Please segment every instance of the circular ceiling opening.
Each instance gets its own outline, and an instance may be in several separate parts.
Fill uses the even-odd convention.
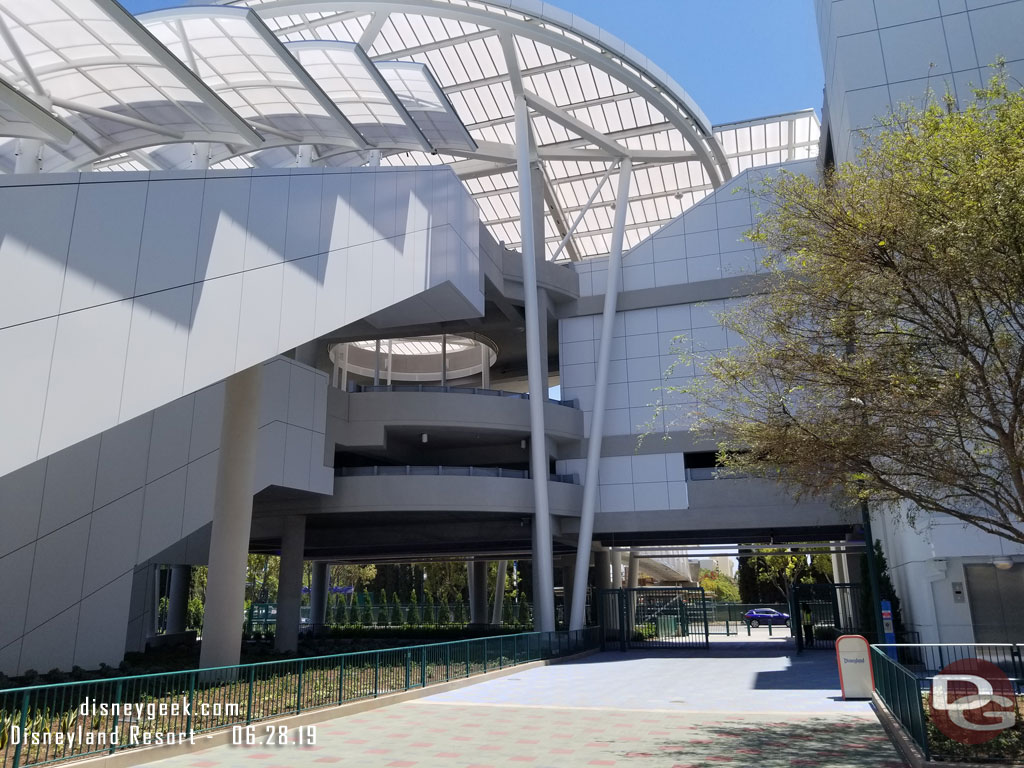
[[[442,359],[447,362],[447,373],[444,377],[448,382],[481,374],[485,367],[489,369],[497,360],[497,350],[493,342],[482,337],[447,334],[430,336],[383,339],[379,341],[379,359],[377,340],[367,340],[334,345],[328,353],[335,366],[349,373],[373,378],[378,370],[380,382],[438,382],[442,380]]]

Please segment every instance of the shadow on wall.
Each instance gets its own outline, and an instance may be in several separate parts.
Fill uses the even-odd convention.
[[[325,253],[339,254],[353,248],[354,255],[369,259],[373,256],[359,247],[386,242],[391,254],[408,256],[413,234],[426,233],[426,239],[414,242],[429,249],[435,201],[421,197],[424,190],[446,191],[442,185],[415,186],[415,172],[368,172],[324,173],[320,171],[245,175],[227,171],[194,178],[140,174],[138,180],[125,180],[124,175],[97,174],[92,183],[16,185],[0,188],[0,253],[13,256],[11,274],[20,275],[0,291],[6,308],[0,308],[0,328],[137,296],[143,307],[177,325],[192,326],[202,306],[203,282],[289,263],[303,278],[325,284],[329,272],[345,271],[347,258],[320,261],[317,257]],[[416,275],[415,287],[423,290],[431,285],[429,269]],[[28,262],[42,256],[54,263],[44,270]],[[365,295],[368,309],[370,292],[363,287],[349,295],[355,299]]]

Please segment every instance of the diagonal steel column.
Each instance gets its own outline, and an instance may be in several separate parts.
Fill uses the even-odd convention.
[[[540,324],[535,236],[537,223],[534,219],[533,186],[531,182],[529,113],[525,97],[520,94],[516,99],[516,142],[521,218],[523,279],[526,331],[531,434],[530,446],[531,452],[530,468],[534,495],[534,530],[533,575],[535,582],[535,631],[549,632],[555,629],[552,537],[548,493],[548,461],[544,420],[544,408],[547,398],[547,360],[541,360]]]
[[[616,315],[624,236],[632,169],[632,162],[627,158],[622,161],[619,172],[615,219],[608,265],[596,375],[594,403],[591,422],[577,552],[575,584],[586,584],[588,557],[580,557],[578,553],[589,553],[592,545],[595,509],[598,489],[598,480],[606,405],[613,324]],[[570,625],[571,630],[583,629],[585,622],[585,589],[576,589],[573,595]]]

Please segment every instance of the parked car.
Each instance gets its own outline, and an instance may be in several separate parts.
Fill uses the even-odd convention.
[[[751,628],[757,628],[763,624],[791,626],[791,619],[789,615],[769,608],[758,608],[749,610],[743,615],[744,620],[749,623]]]

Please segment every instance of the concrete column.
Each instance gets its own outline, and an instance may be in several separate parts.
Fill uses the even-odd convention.
[[[481,387],[485,389],[490,389],[490,378],[489,349],[485,344],[481,343],[480,345],[481,357]]]
[[[620,550],[616,549],[612,549],[610,554],[611,564],[611,585],[613,589],[619,589],[623,587],[622,570],[622,555]]]
[[[491,624],[495,626],[501,626],[503,622],[502,612],[508,561],[506,560],[498,561]]]
[[[635,552],[631,551],[629,557],[629,563],[628,586],[630,590],[636,590],[639,585],[639,571],[640,559]],[[627,604],[628,613],[627,620],[627,628],[631,637],[635,628],[636,622],[636,609],[638,593],[632,591],[628,593],[629,598]]]
[[[166,633],[171,634],[183,633],[186,629],[187,617],[187,607],[189,591],[189,585],[191,570],[189,566],[176,565],[171,568],[168,601],[168,611]]]
[[[252,489],[257,443],[262,368],[261,364],[235,374],[226,380],[224,412],[222,425],[211,537],[200,664],[203,668],[237,665],[240,658],[248,551],[252,512]]]
[[[640,559],[637,554],[631,551],[629,557],[629,566],[628,585],[631,590],[639,587],[639,569]]]
[[[531,455],[530,466],[534,498],[534,516],[533,578],[536,585],[534,610],[535,630],[546,632],[554,631],[553,569],[553,548],[548,491],[548,461],[545,442],[544,407],[547,394],[547,364],[541,359],[540,322],[537,275],[537,231],[543,232],[543,219],[538,220],[534,215],[533,184],[527,182],[531,177],[530,139],[531,135],[529,109],[524,96],[517,95],[515,105],[515,122],[517,142],[517,168],[521,182],[519,186],[520,210],[525,213],[521,220],[523,279],[528,375],[530,393]]]
[[[563,587],[563,621],[567,627],[570,612],[574,587],[575,557],[571,556],[566,556],[561,567]]]
[[[447,333],[442,333],[441,350],[441,380],[440,382],[442,387],[447,386],[447,371],[448,367],[447,350]]]
[[[611,564],[611,558],[609,550],[604,548],[600,548],[594,551],[595,587],[599,590],[612,589]]]
[[[327,601],[329,585],[329,563],[316,561],[312,563],[312,575],[310,592],[311,602],[311,611],[310,620],[312,625],[317,628],[325,624]]]
[[[482,626],[488,623],[487,611],[488,603],[487,577],[488,565],[487,561],[473,561],[467,564],[470,602],[470,624],[474,626]]]
[[[297,650],[300,619],[301,594],[304,564],[305,534],[305,517],[300,515],[292,515],[286,518],[281,544],[281,554],[275,641],[276,650],[284,652],[292,652]]]

